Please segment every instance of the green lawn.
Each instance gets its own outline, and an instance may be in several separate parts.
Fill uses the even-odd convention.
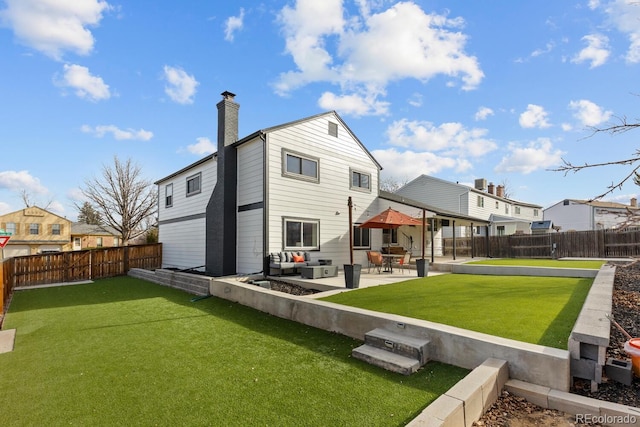
[[[327,301],[426,320],[526,342],[566,349],[569,335],[592,283],[591,279],[545,277],[473,275],[464,274],[444,274],[398,283],[361,289],[322,298]]]
[[[0,401],[3,409],[0,423],[4,426],[31,425],[102,425],[327,426],[402,426],[466,374],[467,370],[432,362],[411,377],[395,374],[351,358],[351,349],[361,344],[353,339],[271,316],[231,302],[213,297],[196,301],[188,294],[133,278],[124,277],[99,281],[94,284],[50,288],[16,292],[3,329],[17,328],[16,347],[13,352],[0,354]]]
[[[503,258],[501,259],[493,259],[469,262],[466,264],[494,265],[503,266],[521,266],[544,267],[567,268],[600,269],[602,265],[606,263],[606,261],[598,260],[564,260],[542,259],[523,259]]]

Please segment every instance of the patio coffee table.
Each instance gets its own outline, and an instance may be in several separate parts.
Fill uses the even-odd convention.
[[[314,279],[326,277],[333,277],[337,276],[337,266],[327,265],[321,265],[319,266],[307,266],[299,268],[301,277],[309,279]]]

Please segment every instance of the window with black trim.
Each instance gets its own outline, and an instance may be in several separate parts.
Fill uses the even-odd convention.
[[[370,229],[366,228],[361,228],[357,226],[353,226],[353,244],[354,248],[361,249],[371,249],[370,238]]]
[[[383,229],[383,244],[398,244],[398,230],[396,229]]]
[[[338,135],[338,126],[336,123],[332,122],[328,122],[328,134],[332,136],[337,137]]]
[[[51,231],[52,235],[60,235],[61,233],[61,224],[52,224],[51,227]]]
[[[201,173],[198,173],[198,174],[188,177],[186,183],[186,195],[187,197],[201,192]]]
[[[292,152],[283,150],[283,174],[290,177],[317,182],[319,181],[319,159],[309,156],[307,156]]]
[[[39,234],[40,224],[35,223],[31,223],[29,229],[29,233],[32,235],[37,235]]]
[[[284,229],[284,250],[319,250],[319,220],[300,219],[290,218],[284,218],[283,231]]]
[[[173,184],[169,184],[165,186],[165,207],[172,207],[173,201]]]
[[[365,190],[369,191],[371,188],[371,175],[367,173],[359,172],[351,169],[351,189]]]

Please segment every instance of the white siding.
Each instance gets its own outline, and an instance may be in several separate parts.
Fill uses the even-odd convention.
[[[552,221],[555,226],[560,226],[562,232],[573,230],[576,231],[593,230],[592,207],[587,204],[570,201],[568,205],[564,205],[563,202],[558,203],[549,208],[544,211],[544,219]]]
[[[263,209],[256,209],[238,213],[237,222],[238,237],[237,238],[237,273],[242,274],[256,273],[263,270]]]
[[[159,240],[163,245],[163,266],[177,268],[191,268],[204,265],[205,259],[205,218],[206,208],[217,181],[217,164],[215,159],[211,159],[184,171],[158,184],[159,198],[159,210],[158,214],[159,226]],[[186,192],[186,186],[187,178],[199,173],[201,174],[201,192],[187,197]],[[173,184],[173,202],[171,207],[165,207],[165,188],[167,184]]]
[[[263,240],[263,222],[264,208],[237,212],[237,272],[241,274],[255,273],[263,270],[264,249]],[[238,147],[238,178],[237,203],[240,207],[264,201],[264,143],[259,138],[251,142],[246,143]]]
[[[288,217],[319,220],[320,241],[320,251],[310,253],[313,260],[324,258],[332,259],[334,264],[341,265],[349,262],[348,196],[352,197],[354,206],[353,215],[353,223],[362,222],[366,217],[365,213],[377,197],[378,181],[378,167],[337,118],[331,113],[269,132],[267,141],[268,155],[267,163],[268,183],[267,195],[268,229],[267,252],[283,251],[283,218]],[[282,152],[284,148],[319,159],[319,182],[309,182],[282,175]],[[370,193],[350,189],[350,169],[371,174]],[[328,121],[338,124],[338,137],[330,136],[328,130]],[[366,251],[358,251],[353,261],[357,263],[366,263]]]

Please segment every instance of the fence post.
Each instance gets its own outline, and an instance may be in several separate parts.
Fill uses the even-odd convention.
[[[129,270],[129,248],[128,246],[124,246],[123,258],[123,262],[124,274],[127,274]]]

